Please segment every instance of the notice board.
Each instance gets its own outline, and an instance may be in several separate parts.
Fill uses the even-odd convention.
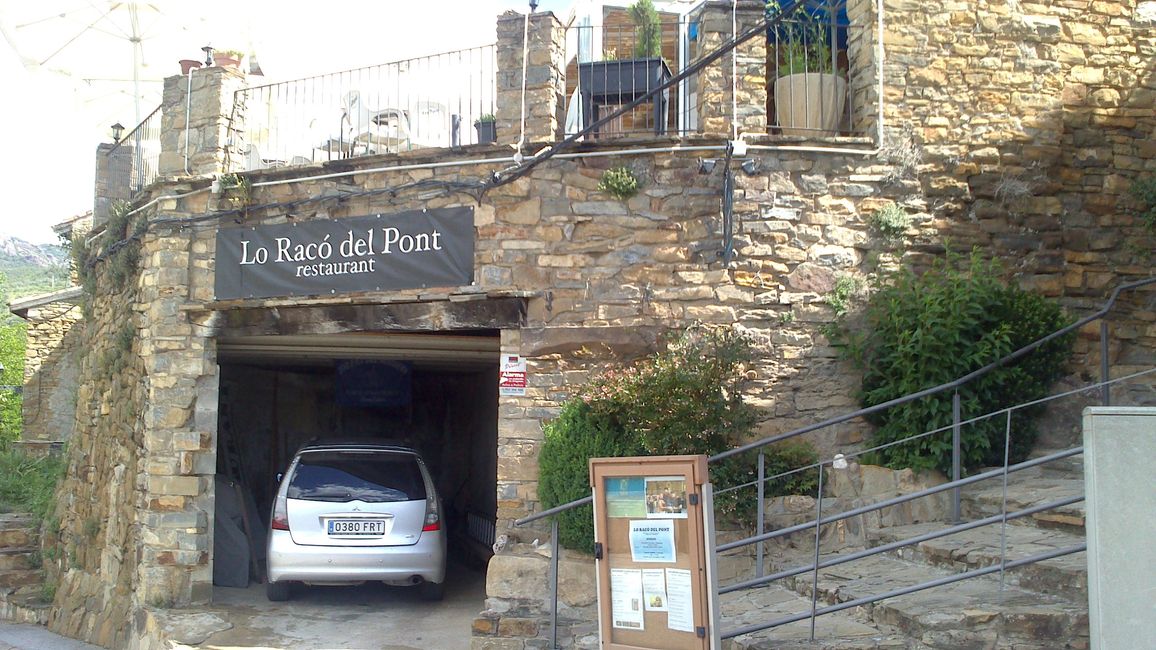
[[[590,459],[590,474],[594,497],[594,515],[599,608],[600,647],[609,650],[709,650],[713,629],[707,531],[709,498],[704,500],[704,489],[709,496],[706,456],[665,456]]]

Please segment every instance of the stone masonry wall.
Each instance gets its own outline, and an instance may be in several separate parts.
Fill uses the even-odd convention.
[[[42,537],[48,584],[56,590],[48,628],[69,636],[86,639],[106,647],[127,647],[130,631],[127,623],[139,602],[136,575],[141,564],[139,532],[142,501],[139,497],[143,478],[140,452],[141,412],[148,400],[140,363],[140,348],[134,306],[137,294],[135,273],[126,273],[115,280],[109,264],[96,268],[98,294],[86,297],[88,305],[86,319],[75,324],[68,337],[75,337],[80,379],[73,409],[77,428],[67,448],[67,471],[54,511]]]
[[[60,441],[69,439],[74,429],[77,392],[78,351],[81,328],[76,325],[82,319],[80,306],[67,303],[54,303],[29,310],[26,317],[28,346],[25,355],[25,373],[22,409],[23,421],[22,439],[26,441]]]

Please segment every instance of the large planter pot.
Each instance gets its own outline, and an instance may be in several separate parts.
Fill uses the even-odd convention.
[[[828,136],[836,134],[844,110],[847,93],[847,82],[840,76],[828,73],[796,73],[776,79],[774,86],[774,96],[777,120],[783,135],[802,136]]]
[[[478,143],[483,144],[496,143],[496,123],[492,121],[476,122],[474,125],[478,135]]]
[[[181,75],[187,75],[191,71],[202,67],[202,63],[198,60],[183,59],[178,61],[181,68]]]

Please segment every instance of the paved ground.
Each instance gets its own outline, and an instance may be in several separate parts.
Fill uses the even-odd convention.
[[[484,608],[485,582],[483,574],[458,567],[451,571],[444,601],[435,603],[422,601],[416,589],[388,587],[378,584],[355,587],[303,587],[295,590],[290,602],[272,603],[265,598],[263,585],[255,584],[246,589],[214,588],[214,604],[195,613],[172,611],[165,619],[170,641],[208,650],[260,649],[265,650],[314,650],[340,648],[344,650],[458,650],[469,645],[472,620]]]
[[[55,634],[38,625],[9,623],[4,621],[0,621],[0,650],[101,650],[98,647]]]

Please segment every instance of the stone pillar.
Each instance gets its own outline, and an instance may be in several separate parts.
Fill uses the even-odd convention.
[[[871,134],[877,128],[879,99],[876,59],[876,45],[878,36],[876,28],[877,10],[875,0],[847,0],[847,13],[852,28],[848,29],[848,76],[850,84],[848,100],[852,109],[851,122],[852,132],[859,134]]]
[[[700,72],[698,76],[698,116],[701,133],[731,137],[733,125],[737,122],[739,133],[766,133],[767,121],[766,39],[756,35],[720,58]],[[716,51],[732,37],[732,3],[728,0],[708,0],[691,19],[699,24],[699,59]],[[737,33],[741,34],[754,26],[764,18],[764,3],[754,0],[739,0],[737,7]]]
[[[191,273],[204,274],[190,263],[191,240],[186,232],[144,237],[141,247],[142,272],[139,304],[144,305],[142,320],[148,324],[139,337],[146,374],[150,378],[147,410],[141,414],[142,499],[138,516],[141,539],[136,595],[140,606],[160,602],[181,605],[209,602],[212,591],[211,547],[216,465],[217,401],[218,379],[213,342],[204,331],[193,327],[181,307],[188,301]]]
[[[120,143],[104,143],[97,146],[95,165],[95,180],[93,214],[93,225],[103,225],[108,219],[111,205],[115,201],[129,201],[132,197],[131,179],[133,170],[134,148],[132,144],[124,142]]]
[[[526,142],[553,142],[562,138],[565,121],[565,30],[553,13],[545,12],[531,15],[529,29],[528,64],[526,68]],[[523,36],[524,32],[524,15],[508,11],[498,18],[496,58],[497,64],[497,139],[501,144],[516,144],[521,136]]]
[[[236,91],[243,87],[246,78],[241,71],[231,68],[214,66],[197,70],[190,75],[178,75],[165,79],[162,103],[161,148],[158,171],[161,176],[211,175],[241,169],[245,150],[244,107],[235,104]]]
[[[72,329],[82,318],[81,307],[62,300],[29,309],[26,315],[28,337],[25,354],[24,389],[22,411],[24,424],[21,438],[25,441],[62,441],[70,439],[75,428],[75,405],[81,350],[79,340],[79,332]]]

